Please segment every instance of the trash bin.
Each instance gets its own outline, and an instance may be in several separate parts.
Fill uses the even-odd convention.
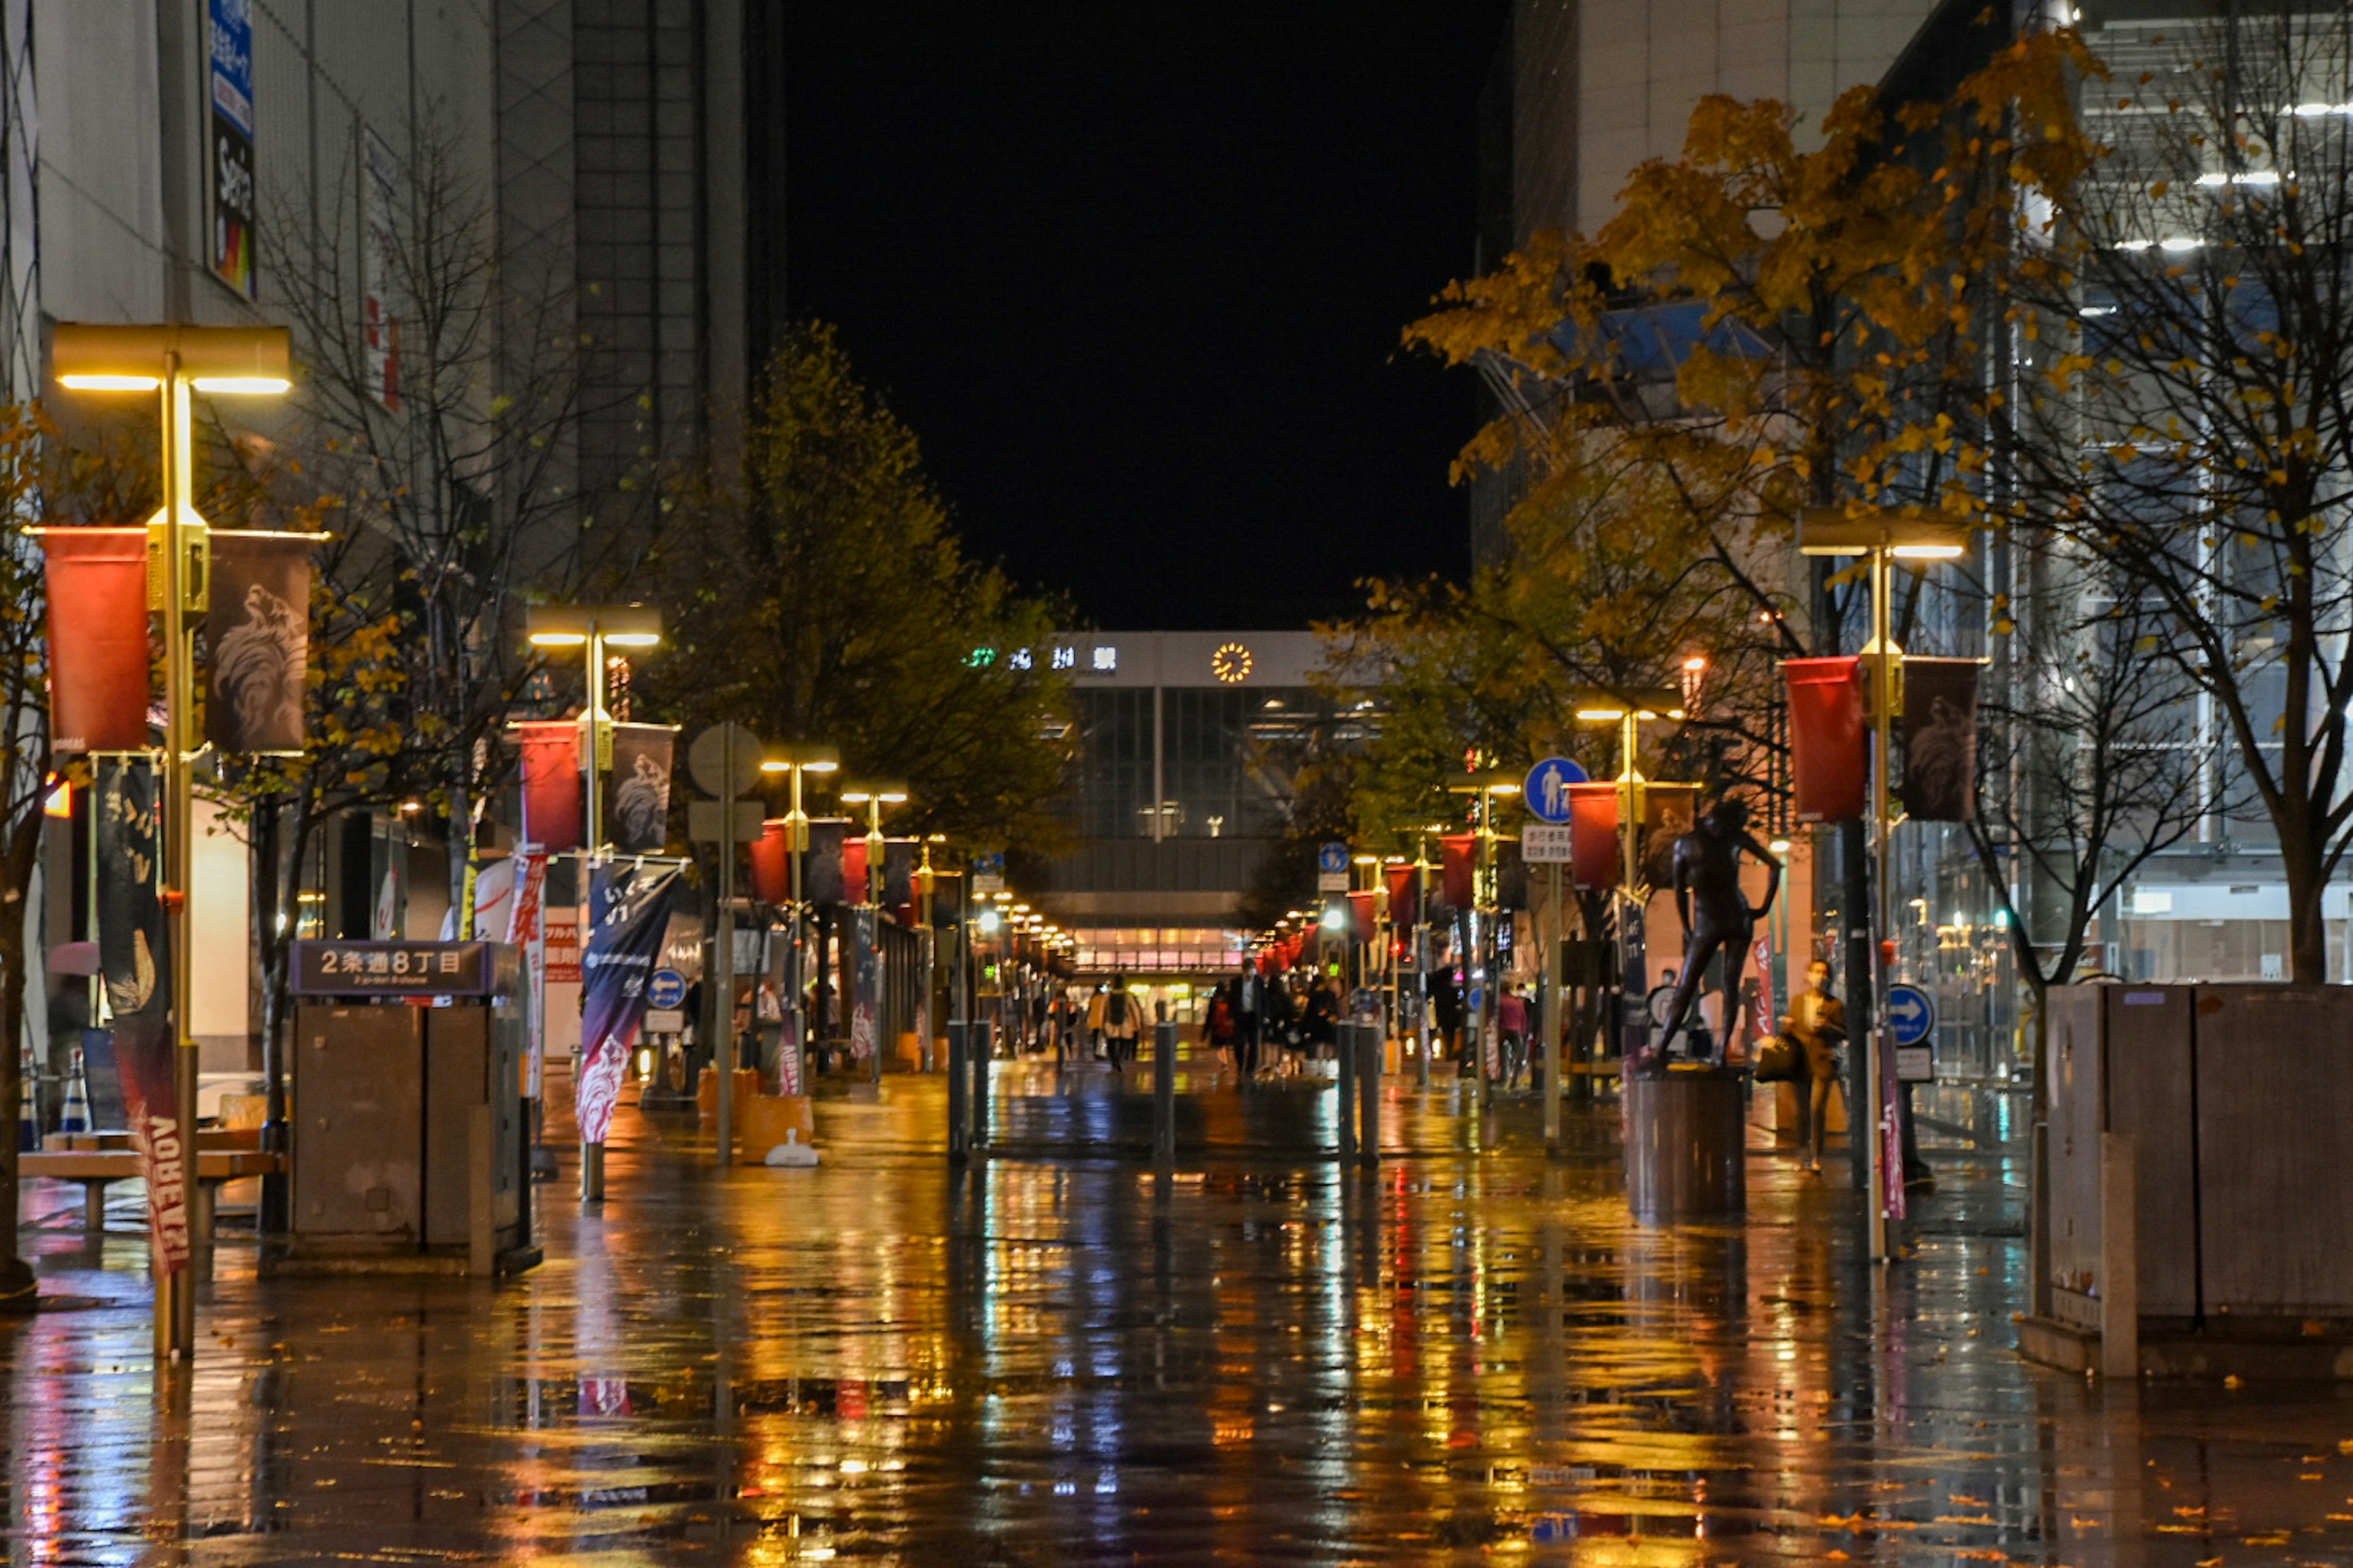
[[[1701,1064],[1678,1064],[1663,1073],[1627,1077],[1622,1085],[1623,1144],[1629,1205],[1639,1218],[1655,1221],[1738,1215],[1745,1212],[1746,1075],[1742,1070]]]
[[[526,1144],[520,1090],[526,1027],[515,948],[491,942],[298,941],[292,959],[297,1002],[290,1091],[290,1217],[288,1233],[271,1239],[267,1263],[280,1266],[332,1259],[336,1267],[512,1273],[540,1261],[532,1239]]]

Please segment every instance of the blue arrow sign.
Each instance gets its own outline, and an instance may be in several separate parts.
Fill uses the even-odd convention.
[[[1890,987],[1888,1001],[1888,1019],[1894,1043],[1900,1047],[1916,1046],[1926,1040],[1933,1032],[1936,1021],[1936,1009],[1933,998],[1927,992],[1915,985],[1899,984]]]
[[[1568,823],[1571,815],[1569,784],[1587,782],[1588,774],[1577,763],[1561,757],[1549,757],[1539,762],[1527,773],[1523,797],[1526,810],[1540,822],[1556,825]]]
[[[684,977],[675,970],[664,968],[656,971],[649,976],[647,985],[647,1004],[653,1009],[665,1011],[677,1009],[683,1002],[688,985]]]
[[[1349,853],[1345,844],[1326,842],[1319,847],[1318,867],[1320,872],[1329,874],[1346,874],[1349,865]]]

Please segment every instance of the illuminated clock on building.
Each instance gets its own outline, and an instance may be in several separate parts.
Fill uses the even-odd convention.
[[[1248,679],[1253,667],[1253,657],[1246,645],[1230,641],[1219,646],[1210,656],[1211,670],[1217,680],[1225,684],[1239,684]]]

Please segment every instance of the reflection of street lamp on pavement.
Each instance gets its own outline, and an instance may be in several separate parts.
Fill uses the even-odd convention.
[[[642,605],[532,605],[526,610],[526,635],[531,645],[543,648],[582,647],[585,651],[586,683],[584,721],[588,732],[582,763],[585,784],[584,873],[576,893],[584,903],[590,901],[593,865],[602,850],[603,826],[600,811],[599,777],[611,763],[612,721],[604,706],[607,647],[643,648],[659,645],[662,632],[659,609]],[[601,1202],[604,1194],[603,1145],[582,1142],[580,1190],[583,1202]],[[541,1003],[543,1051],[543,994]],[[584,950],[590,934],[584,931]]]
[[[150,604],[160,598],[165,657],[165,742],[163,755],[164,906],[169,957],[175,1120],[183,1130],[196,1126],[197,1047],[189,1028],[193,982],[190,910],[192,845],[191,766],[198,750],[195,724],[191,611],[203,612],[208,556],[207,528],[193,507],[191,391],[232,395],[279,395],[290,391],[290,345],[288,329],[162,325],[100,326],[59,322],[52,331],[52,371],[62,387],[84,392],[161,392],[162,507],[149,528],[149,560],[162,559],[162,582],[150,584]],[[185,1268],[157,1275],[155,1348],[158,1361],[184,1359],[195,1350],[195,1274]],[[280,1151],[284,1142],[283,1074],[270,1075],[269,1120]]]
[[[1871,1026],[1864,1030],[1863,1078],[1872,1103],[1867,1126],[1870,1254],[1875,1261],[1888,1258],[1886,1118],[1893,1095],[1886,1030],[1888,988],[1893,977],[1882,943],[1894,932],[1894,891],[1888,855],[1892,813],[1891,750],[1894,718],[1901,704],[1902,652],[1892,640],[1892,562],[1958,559],[1966,551],[1967,531],[1927,510],[1887,508],[1853,520],[1841,508],[1813,508],[1801,513],[1797,545],[1802,555],[1833,557],[1868,556],[1874,635],[1862,652],[1873,682],[1873,859],[1878,876],[1877,937],[1871,946],[1873,971]]]

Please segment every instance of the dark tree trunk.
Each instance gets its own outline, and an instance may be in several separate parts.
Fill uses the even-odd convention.
[[[19,1169],[16,1131],[25,1089],[21,1068],[26,990],[26,892],[39,855],[44,817],[38,808],[30,808],[8,836],[0,867],[0,1113],[5,1120],[5,1153],[0,1153],[0,1313],[31,1310],[38,1300],[31,1268],[18,1256]]]
[[[2299,984],[2320,984],[2329,983],[2324,899],[2329,883],[2323,868],[2323,857],[2309,842],[2309,834],[2298,833],[2282,835],[2283,862],[2289,902],[2289,979]]]

